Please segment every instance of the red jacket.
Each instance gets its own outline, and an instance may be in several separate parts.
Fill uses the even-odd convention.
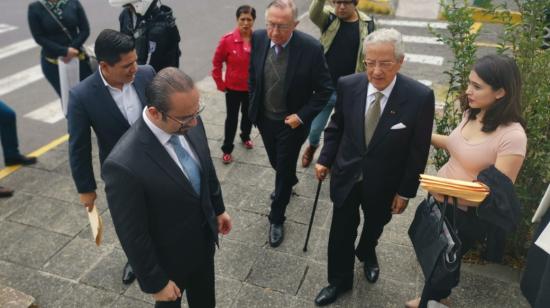
[[[238,27],[231,32],[226,34],[221,38],[214,55],[213,62],[212,76],[217,86],[218,90],[223,91],[227,89],[238,91],[248,91],[248,81],[249,71],[248,73],[250,54],[251,48],[250,43],[243,42]],[[224,61],[226,65],[225,80],[222,76],[222,70]]]

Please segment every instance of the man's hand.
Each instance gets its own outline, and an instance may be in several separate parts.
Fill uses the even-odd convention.
[[[291,114],[285,118],[285,124],[290,126],[293,130],[302,124],[297,114]]]
[[[95,201],[97,197],[96,192],[94,191],[91,192],[83,193],[80,194],[80,202],[86,207],[89,212],[91,212],[94,206]]]
[[[318,180],[323,181],[326,177],[330,171],[330,169],[322,165],[317,163],[315,166],[316,176]]]
[[[74,57],[78,56],[80,52],[79,51],[78,49],[71,47],[69,47],[67,51],[66,57],[69,60]]]
[[[408,200],[403,198],[397,194],[394,197],[392,204],[391,211],[392,209],[392,214],[399,214],[403,213],[406,208],[408,204]]]
[[[174,301],[181,297],[181,292],[177,285],[173,282],[174,281],[169,280],[168,284],[160,291],[152,295],[156,302],[157,301]]]
[[[230,216],[225,212],[217,216],[218,230],[218,232],[222,234],[222,235],[226,235],[230,232],[232,228],[232,224]]]

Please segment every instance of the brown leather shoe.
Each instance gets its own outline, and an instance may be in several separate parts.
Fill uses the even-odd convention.
[[[309,145],[305,150],[302,157],[302,166],[305,168],[307,168],[311,163],[313,159],[314,154],[317,148],[317,147]]]
[[[0,198],[11,197],[13,195],[14,191],[13,189],[8,188],[1,186],[0,187]]]

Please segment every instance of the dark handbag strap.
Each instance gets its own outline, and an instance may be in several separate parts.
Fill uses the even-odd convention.
[[[441,232],[443,227],[444,222],[448,205],[448,202],[449,196],[445,195],[444,198],[443,207],[441,211],[441,218],[439,224],[439,232]],[[452,226],[455,231],[456,229],[456,222],[457,210],[458,202],[456,197],[452,197],[453,203],[452,208],[453,206],[453,213]]]
[[[68,38],[72,41],[73,39],[66,27],[65,27],[55,15],[47,6],[42,0],[38,1],[46,10],[50,15],[56,22],[61,28]]]

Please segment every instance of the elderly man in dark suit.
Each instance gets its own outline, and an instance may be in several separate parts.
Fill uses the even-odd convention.
[[[204,107],[199,102],[199,94],[190,77],[175,68],[167,68],[160,71],[147,89],[146,95],[148,104],[137,121],[120,140],[102,166],[108,202],[116,232],[132,266],[135,271],[142,290],[153,295],[156,302],[155,307],[180,307],[182,291],[185,290],[189,306],[205,308],[215,307],[214,277],[214,252],[219,233],[226,234],[231,230],[230,216],[225,212],[220,185],[211,159],[203,124],[199,116]]]
[[[325,106],[333,91],[332,83],[321,44],[312,37],[294,29],[298,25],[296,4],[291,0],[275,0],[268,5],[266,13],[266,29],[253,32],[249,80],[250,99],[249,118],[258,127],[269,158],[270,164],[276,170],[275,189],[271,196],[272,200],[269,216],[270,227],[269,242],[272,247],[279,246],[284,237],[283,228],[286,208],[291,196],[292,188],[298,181],[296,174],[296,164],[301,146],[307,137],[312,121]]]
[[[93,74],[77,85],[70,91],[67,116],[69,136],[69,159],[73,178],[82,203],[91,210],[96,199],[96,184],[92,164],[92,157],[91,131],[93,127],[98,143],[100,164],[104,161],[119,139],[139,117],[141,112],[145,105],[145,89],[156,73],[151,66],[138,66],[136,52],[132,38],[122,33],[112,30],[104,30],[99,35],[95,43],[95,51],[99,64],[99,69]],[[122,282],[129,285],[135,278],[131,268],[128,264],[124,268]]]
[[[375,248],[386,224],[390,221],[392,214],[400,214],[405,210],[409,198],[415,197],[419,183],[418,179],[426,165],[430,143],[434,111],[434,95],[432,90],[418,82],[398,73],[404,59],[404,49],[401,34],[393,29],[382,29],[369,34],[364,42],[366,73],[360,73],[340,78],[337,87],[337,101],[334,114],[325,132],[324,144],[316,166],[317,179],[323,180],[331,168],[330,195],[334,204],[328,251],[328,287],[323,288],[315,300],[316,304],[322,306],[335,301],[339,294],[352,288],[354,268],[354,254],[363,262],[366,279],[373,284],[380,274]],[[363,212],[365,221],[358,247],[354,247],[359,221],[359,205]]]

